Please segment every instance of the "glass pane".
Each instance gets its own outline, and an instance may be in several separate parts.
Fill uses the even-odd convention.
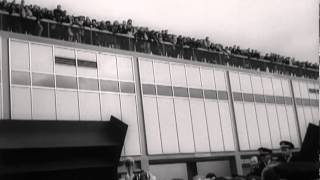
[[[86,52],[80,51],[77,52],[78,70],[78,75],[83,76],[91,77],[96,78],[97,76],[97,68],[96,55],[97,54],[93,53]]]
[[[55,99],[54,90],[37,89],[33,89],[33,93],[32,96],[33,100],[32,105],[32,117],[33,119],[46,120],[55,120],[56,118]]]
[[[234,100],[237,101],[243,101],[242,93],[234,92],[233,95]]]
[[[120,82],[120,88],[122,93],[135,93],[135,85],[134,83],[124,82]]]
[[[57,75],[56,76],[56,87],[59,88],[64,88],[77,89],[77,84],[76,77],[65,76]]]
[[[228,99],[228,95],[226,91],[218,91],[218,98],[221,100],[227,100]]]
[[[173,87],[174,89],[174,96],[179,97],[189,97],[188,90],[187,88],[181,87]]]
[[[57,74],[74,75],[75,77],[76,73],[76,63],[75,59],[64,58],[60,57],[55,57],[55,71]]]
[[[217,99],[217,91],[213,90],[204,90],[204,95],[206,99]]]
[[[50,87],[54,87],[54,77],[53,75],[45,74],[36,73],[32,73],[32,85],[35,86],[41,86]]]
[[[283,97],[277,96],[276,97],[276,103],[279,104],[285,104],[285,99]]]
[[[252,94],[243,93],[244,102],[245,101],[250,102],[254,102],[254,99]]]
[[[266,100],[266,103],[275,103],[275,100],[274,96],[265,96]]]
[[[53,62],[52,47],[50,46],[45,45],[31,44],[31,53],[32,71],[35,72],[40,72],[53,73]]]
[[[291,97],[285,97],[285,103],[288,104],[293,104],[293,101]]]
[[[28,43],[24,42],[12,41],[10,41],[10,51],[11,65],[11,69],[14,70],[20,70],[29,71],[29,52]]]
[[[115,56],[100,54],[98,56],[98,62],[99,78],[115,80],[117,80],[117,67],[116,58]]]
[[[101,91],[117,92],[119,92],[119,82],[115,81],[107,80],[100,80]]]
[[[295,100],[297,105],[302,105],[302,99],[300,98],[296,98]]]
[[[148,84],[144,84],[142,85],[143,93],[143,94],[156,95],[156,90],[154,85]]]
[[[171,86],[167,86],[157,85],[157,93],[158,95],[167,96],[172,96],[172,90]]]
[[[30,85],[31,83],[30,78],[30,74],[27,72],[16,71],[12,71],[11,78],[12,84],[25,85],[31,86]]]
[[[99,87],[98,89],[98,80],[96,79],[83,78],[79,77],[79,89],[88,90],[98,91]]]
[[[310,104],[310,100],[308,99],[302,99],[302,104],[305,106],[309,106]]]
[[[132,64],[131,58],[117,57],[117,61],[118,69],[119,80],[128,81],[133,81],[134,77],[133,79]]]
[[[195,98],[203,98],[203,91],[200,89],[195,89],[191,88],[189,89],[190,97]]]
[[[265,102],[265,99],[263,95],[256,95],[255,93],[254,97],[256,102],[263,103]]]

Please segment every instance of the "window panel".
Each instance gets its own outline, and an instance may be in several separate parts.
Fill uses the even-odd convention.
[[[143,84],[142,86],[143,94],[148,95],[156,95],[156,89],[154,85],[148,84]]]
[[[14,70],[18,70],[29,71],[29,50],[28,43],[24,42],[20,42],[11,40],[10,43],[10,51],[11,69]],[[18,52],[20,53],[17,53]]]
[[[226,91],[219,91],[217,92],[218,94],[218,99],[221,100],[228,100],[228,95]]]
[[[174,92],[174,96],[179,97],[189,97],[188,90],[187,88],[179,87],[173,87]]]
[[[123,119],[121,117],[120,100],[119,94],[103,93],[101,93],[101,106],[102,120],[107,121],[109,121],[111,117],[112,116],[113,116],[119,119]]]
[[[234,105],[235,114],[236,120],[236,124],[238,136],[239,142],[240,150],[250,150],[250,148],[249,144],[247,128],[245,116],[243,104],[239,102],[235,102]]]
[[[101,120],[100,107],[99,93],[93,93],[79,92],[79,104],[80,116],[80,120],[86,120],[97,121]]]
[[[228,102],[225,102],[219,101],[219,106],[220,116],[222,124],[221,124],[224,140],[225,151],[233,151],[235,150],[234,143],[232,127],[231,121],[230,110]]]
[[[75,59],[71,59],[59,57],[55,57],[55,70],[56,74],[70,75],[75,76],[76,74],[76,63]]]
[[[277,113],[275,105],[271,104],[266,104],[268,117],[269,125],[271,131],[271,135],[272,145],[273,149],[277,149],[280,148],[279,143],[281,140],[280,130],[278,120]]]
[[[157,94],[163,96],[172,96],[172,88],[169,86],[167,86],[157,85]]]
[[[213,90],[204,90],[204,95],[206,99],[217,99],[217,91]]]
[[[116,57],[111,55],[99,54],[98,57],[98,66],[99,78],[105,79],[116,80],[118,79],[117,70],[117,64]]]
[[[86,90],[98,91],[99,90],[98,85],[98,80],[96,79],[82,78],[80,77],[78,78],[79,82],[79,89]]]
[[[198,98],[202,99],[203,97],[203,93],[202,89],[197,89],[191,88],[189,89],[190,97],[193,98]]]
[[[175,86],[186,87],[187,85],[186,78],[186,74],[184,65],[172,64],[171,65],[172,82],[172,84]]]
[[[32,100],[32,117],[33,119],[44,120],[56,120],[55,98],[54,90],[39,89],[35,89],[34,87],[32,95],[33,102]]]
[[[201,80],[199,68],[198,67],[186,66],[187,79],[188,85],[191,88],[202,88],[201,84]]]
[[[157,106],[157,102],[155,97],[143,97],[144,115],[144,120],[146,135],[147,144],[148,154],[161,154],[162,152],[161,139],[159,124]]]
[[[253,92],[255,94],[263,94],[263,90],[261,78],[260,76],[251,75],[251,80]]]
[[[14,84],[21,85],[25,85],[30,86],[31,83],[30,78],[30,74],[29,72],[13,71],[11,73],[11,83]]]
[[[120,88],[122,93],[135,93],[135,85],[134,83],[126,82],[120,82]]]
[[[243,97],[244,101],[249,102],[254,102],[254,98],[252,94],[243,93]]]
[[[212,69],[208,69],[200,68],[201,76],[202,83],[202,87],[205,89],[216,89],[215,87],[215,83],[213,71]]]
[[[56,87],[58,88],[62,88],[77,89],[77,82],[76,77],[66,76],[56,75]]]
[[[32,71],[34,72],[38,72],[53,73],[53,59],[52,48],[51,46],[35,44],[31,44],[31,55]]]
[[[215,77],[216,89],[218,90],[222,90],[226,91],[227,90],[226,79],[225,75],[225,71],[215,69],[214,72]]]
[[[155,62],[154,65],[155,78],[155,82],[156,84],[171,85],[170,73],[169,68],[169,64],[160,62]]]
[[[189,101],[184,99],[176,99],[174,100],[175,108],[175,113],[177,125],[178,138],[179,140],[180,152],[184,153],[188,153],[195,152],[195,151],[192,126],[190,110],[189,103]]]
[[[241,87],[239,79],[239,76],[237,72],[231,72],[229,73],[230,77],[230,82],[231,84],[232,92],[241,92]]]
[[[32,73],[32,85],[35,86],[52,87],[53,89],[55,85],[54,82],[54,77],[53,75],[45,74],[36,73]]]
[[[247,93],[252,93],[251,79],[249,75],[240,73],[239,75],[240,79],[241,88],[242,92]]]
[[[118,81],[106,80],[100,80],[100,85],[101,91],[114,92],[119,92],[119,83]]]
[[[261,146],[263,147],[272,148],[269,126],[268,120],[267,117],[267,113],[266,109],[265,104],[256,104],[257,120],[260,134],[261,140]]]
[[[141,60],[139,61],[139,65],[140,69],[139,67],[141,82],[144,83],[148,83],[153,84],[154,82],[154,78],[153,67],[152,60]]]
[[[207,118],[208,130],[209,137],[210,143],[210,147],[211,151],[224,151],[224,145],[222,133],[220,118],[219,114],[219,110],[217,101],[213,101],[207,100],[205,102],[205,109]]]
[[[141,153],[139,136],[140,138],[139,131],[138,122],[138,118],[136,106],[135,96],[131,95],[121,95],[120,99],[121,99],[122,120],[128,125],[127,136],[126,134],[125,145],[125,155],[140,155]]]
[[[254,96],[255,100],[255,102],[260,103],[265,103],[265,99],[264,95],[259,95],[255,94]]]
[[[254,150],[259,149],[257,148],[261,147],[259,133],[258,125],[257,120],[254,104],[252,103],[244,103],[244,107],[246,119],[247,125],[248,134],[250,146],[251,149]]]
[[[132,81],[134,80],[133,75],[132,67],[133,69],[133,67],[131,58],[129,58],[121,57],[117,56],[117,60],[118,72],[119,80],[124,81]]]
[[[57,90],[56,93],[56,97],[57,119],[60,120],[79,120],[78,100],[78,95],[76,91],[63,91]]]
[[[30,89],[28,88],[12,87],[11,90],[11,98],[12,96],[11,105],[12,103],[11,107],[12,119],[23,119],[27,120],[31,119],[31,100]]]
[[[177,153],[179,152],[177,136],[177,133],[175,120],[174,107],[172,98],[158,98],[158,109],[160,125],[162,141],[163,153]]]
[[[196,152],[209,152],[210,150],[209,141],[208,136],[206,119],[205,114],[205,110],[203,100],[197,100],[193,99],[195,100],[190,100],[191,115],[193,124],[194,135]]]
[[[96,62],[82,61],[84,60],[78,60],[78,75],[81,76],[96,78],[97,78],[97,66]]]

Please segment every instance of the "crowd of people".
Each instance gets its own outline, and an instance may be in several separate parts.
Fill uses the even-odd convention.
[[[77,16],[71,15],[59,5],[54,9],[41,8],[39,5],[26,5],[25,0],[21,0],[20,4],[13,0],[10,3],[5,0],[0,0],[0,10],[8,12],[9,16],[14,15],[18,15],[18,23],[11,19],[4,30],[18,31],[24,33],[28,33],[46,37],[49,33],[49,37],[71,41],[109,47],[135,51],[170,57],[220,64],[231,64],[223,62],[231,58],[229,57],[243,56],[237,58],[254,59],[263,62],[260,66],[267,66],[264,64],[274,64],[277,66],[289,66],[306,69],[313,69],[313,71],[318,71],[319,63],[312,63],[305,61],[297,61],[295,58],[282,56],[274,53],[269,53],[262,55],[258,50],[252,49],[243,49],[238,46],[224,46],[221,44],[212,42],[208,36],[202,39],[198,39],[169,33],[168,30],[164,30],[158,31],[143,27],[134,26],[132,19],[120,22],[116,20],[112,22],[108,20],[98,20],[83,16]],[[289,73],[283,68],[276,68],[278,71],[270,71],[285,74],[290,74],[300,76],[305,76],[318,79],[319,74],[316,72],[309,76],[307,73],[297,74],[293,71]],[[267,67],[260,67],[248,65],[240,62],[239,67],[243,68],[258,69],[266,72]],[[51,20],[55,22],[50,24],[49,29],[44,25],[42,19]],[[34,19],[34,27],[30,27],[30,23],[26,19]],[[215,54],[220,54],[220,57],[215,56]]]

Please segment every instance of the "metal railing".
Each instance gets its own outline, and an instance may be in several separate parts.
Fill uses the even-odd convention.
[[[85,27],[81,27],[77,25],[71,25],[67,23],[57,23],[56,21],[45,19],[39,21],[34,17],[23,18],[16,14],[9,15],[8,12],[0,11],[0,30],[27,34],[44,37],[87,44],[106,47],[138,52],[183,59],[217,64],[233,66],[241,68],[252,69],[301,77],[317,79],[319,78],[319,70],[317,69],[307,68],[294,65],[290,65],[277,62],[273,62],[268,60],[230,54],[214,51],[209,49],[197,48],[192,48],[188,46],[175,45],[169,42],[162,42],[162,43],[144,40],[140,40],[131,35],[115,33],[94,28]]]

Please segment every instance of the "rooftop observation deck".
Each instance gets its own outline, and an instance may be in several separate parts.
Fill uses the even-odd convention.
[[[20,18],[19,14],[10,14],[5,11],[0,11],[0,30],[4,31],[8,31],[43,37],[92,45],[137,52],[182,59],[187,60],[230,66],[267,72],[314,79],[319,79],[319,68],[313,68],[287,63],[275,62],[271,60],[262,59],[214,51],[210,49],[195,48],[185,45],[183,46],[175,45],[169,42],[158,43],[139,39],[132,35],[116,33],[83,26],[82,27],[66,23],[58,23],[55,21],[47,19],[41,19],[41,21],[37,22],[36,17]]]

